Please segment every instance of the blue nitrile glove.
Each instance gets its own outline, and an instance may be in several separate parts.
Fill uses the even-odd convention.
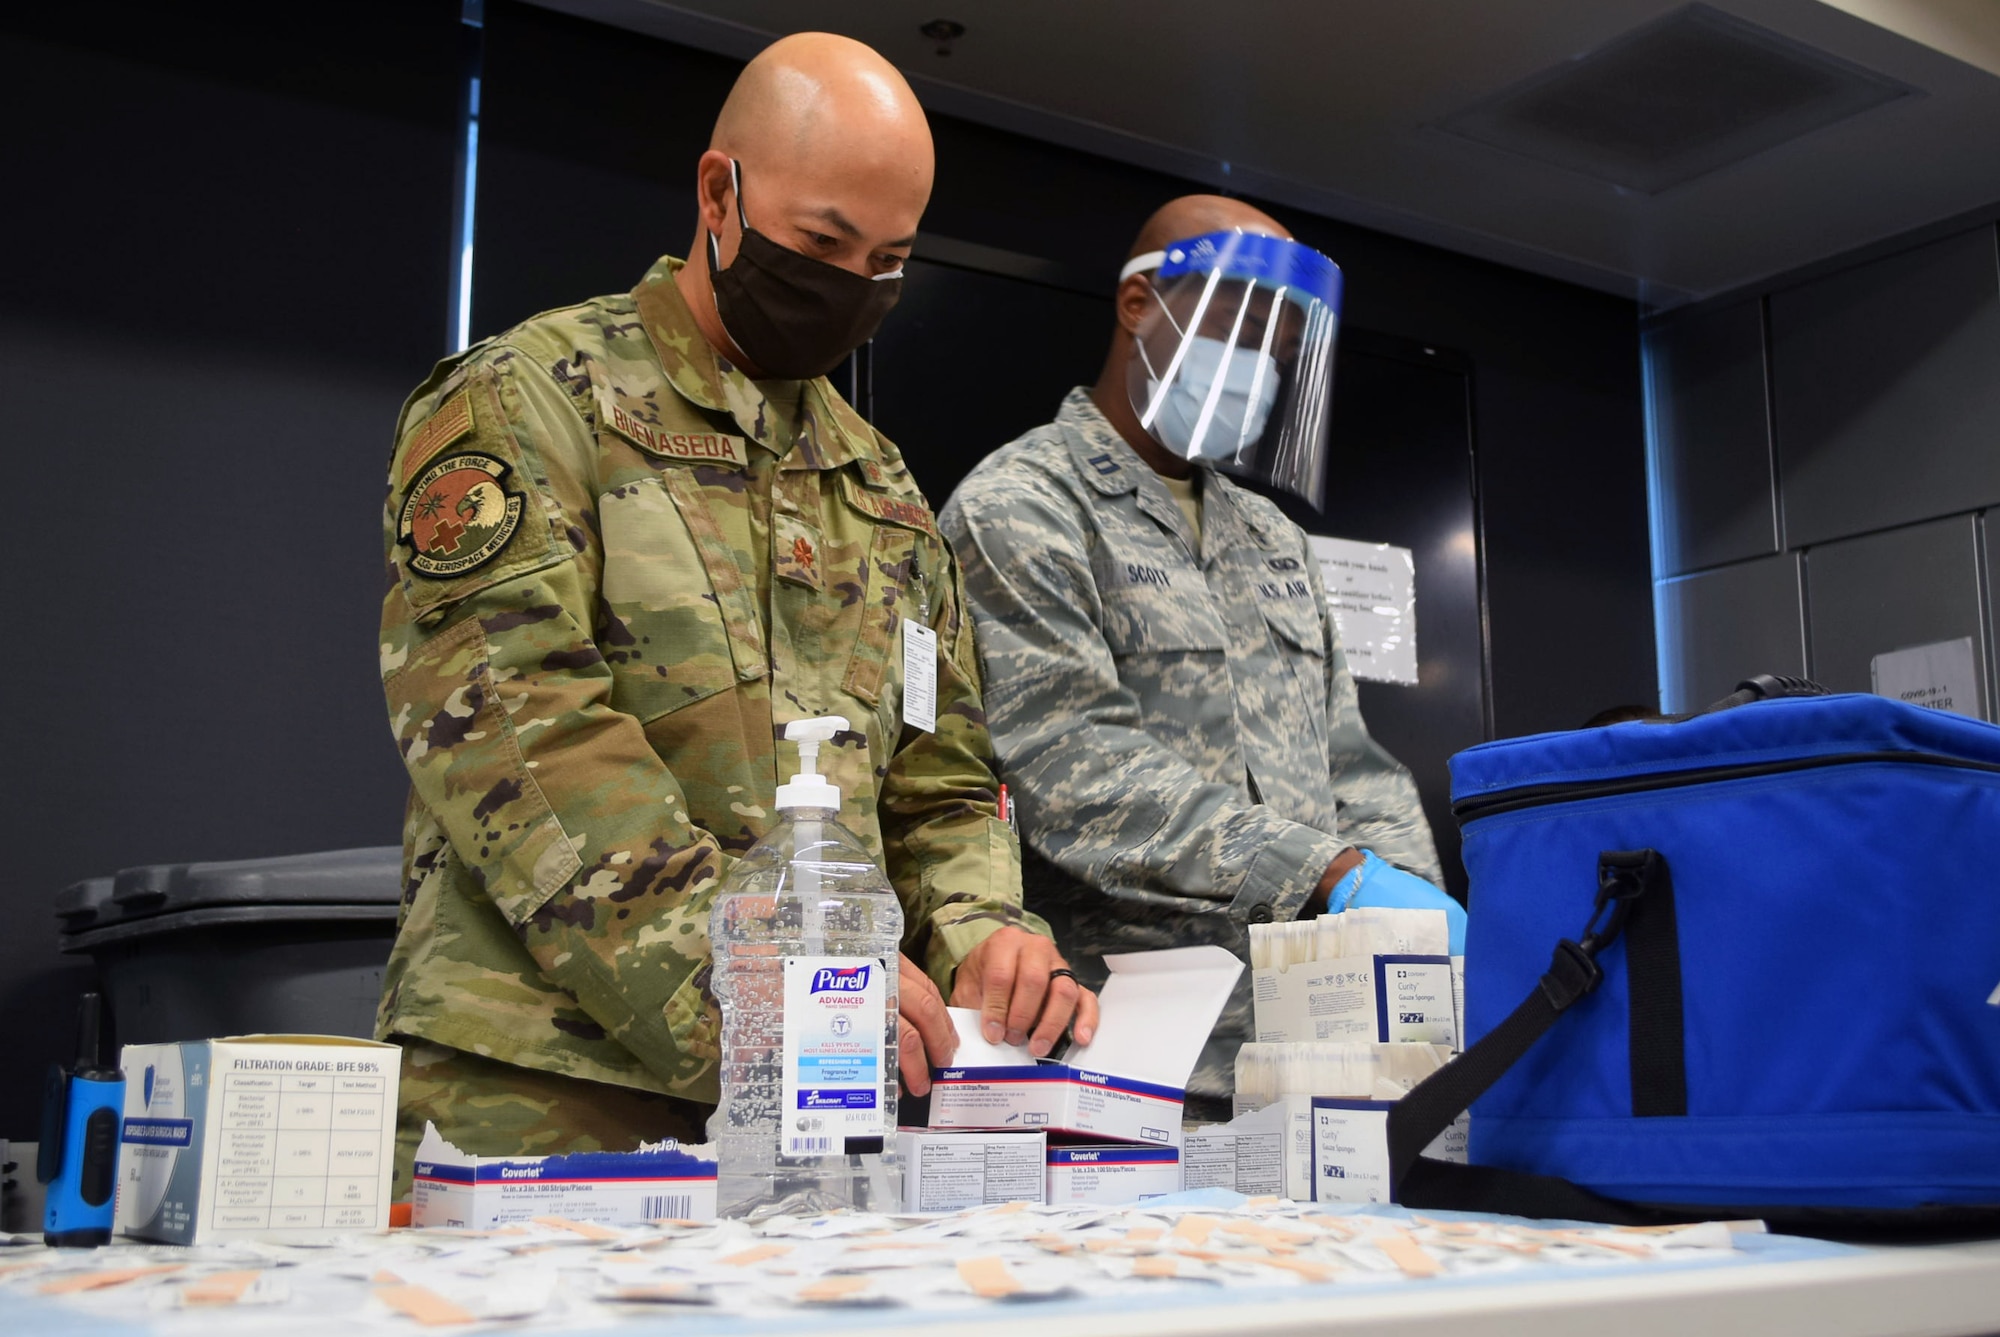
[[[1382,860],[1372,852],[1364,851],[1362,865],[1344,877],[1329,896],[1329,910],[1338,911],[1354,906],[1444,910],[1447,916],[1450,955],[1464,954],[1466,914],[1462,906],[1439,888]]]

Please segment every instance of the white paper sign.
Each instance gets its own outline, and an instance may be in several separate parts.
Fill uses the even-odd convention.
[[[1871,661],[1872,693],[1919,706],[1978,718],[1981,714],[1977,656],[1970,636],[1876,655]]]
[[[903,720],[907,726],[926,732],[935,732],[936,718],[938,639],[935,630],[905,617],[902,621],[904,665],[903,700]]]
[[[1308,539],[1322,572],[1330,611],[1335,620],[1351,673],[1358,679],[1412,685],[1418,683],[1413,552],[1407,548],[1314,535]]]

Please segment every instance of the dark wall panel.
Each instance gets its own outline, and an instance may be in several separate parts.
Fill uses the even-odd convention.
[[[1770,300],[1775,418],[1787,542],[1805,544],[1964,511],[2000,501],[2000,268],[1994,227],[1987,226],[1776,293]]]
[[[1780,554],[1659,583],[1659,623],[1665,640],[1662,649],[1662,709],[1673,713],[1699,709],[1732,692],[1740,681],[1760,672],[1803,677],[1807,671],[1798,555]]]
[[[11,128],[0,150],[10,188],[0,227],[8,256],[35,258],[0,269],[0,303],[12,313],[36,312],[99,334],[109,322],[178,344],[194,340],[408,370],[441,354],[446,334],[445,271],[449,250],[458,30],[454,0],[362,0],[303,39],[296,14],[281,7],[219,6],[207,10],[106,0],[87,6],[11,6],[0,22],[0,98]]]
[[[1980,659],[1980,687],[1983,694],[1987,670],[1982,625],[1981,576],[1974,516],[1960,516],[1815,547],[1805,555],[1813,675],[1833,691],[1866,692],[1872,689],[1871,662],[1877,654],[1970,636]],[[1991,713],[1982,700],[1980,709],[1990,719]]]
[[[1337,358],[1330,444],[1337,471],[1329,480],[1320,517],[1295,514],[1311,532],[1407,547],[1414,554],[1418,683],[1360,682],[1357,690],[1364,718],[1374,738],[1411,769],[1437,844],[1447,889],[1464,899],[1467,887],[1458,830],[1450,815],[1449,756],[1486,738],[1486,690],[1480,615],[1474,474],[1467,371],[1453,359],[1349,329]]]
[[[1286,217],[1299,237],[1329,254],[1344,267],[1347,324],[1464,354],[1470,366],[1487,568],[1494,719],[1499,737],[1571,727],[1608,703],[1655,700],[1656,686],[1637,311],[1631,302],[1323,219]]]
[[[962,478],[987,454],[1028,430],[1053,419],[1065,395],[1078,383],[1093,381],[1112,327],[1111,301],[1012,278],[912,260],[902,299],[875,339],[870,354],[874,423],[898,445],[927,496],[940,509]],[[1025,347],[1038,350],[1031,359],[1021,356]]]
[[[1982,649],[1988,660],[1987,700],[1991,706],[1989,714],[2000,721],[2000,661],[1995,652],[2000,646],[1993,634],[1996,609],[2000,609],[2000,551],[1996,551],[1995,538],[1996,513],[1989,511],[1977,516],[1979,544],[1985,560],[1984,605],[1984,634]]]
[[[1655,517],[1662,574],[1676,574],[1773,553],[1779,548],[1766,389],[1763,303],[1756,299],[1666,322],[1647,333],[1644,346],[1650,369],[1648,390],[1656,456],[1659,513]]]
[[[0,271],[0,429],[16,484],[15,543],[31,559],[31,616],[15,646],[1,737],[0,819],[12,857],[0,891],[0,1004],[27,1048],[9,1058],[9,1073],[31,1071],[71,1043],[75,993],[88,974],[58,957],[49,897],[70,881],[135,863],[253,856],[396,841],[404,786],[383,718],[374,660],[383,476],[398,404],[444,345],[458,31],[456,3],[358,4],[302,41],[295,14],[281,9],[196,9],[111,2],[84,7],[13,7],[0,22],[0,88],[13,130],[0,145],[0,178],[16,185],[0,215],[0,242],[14,261]],[[0,1081],[0,1136],[35,1137],[37,1089]]]
[[[487,5],[481,116],[481,150],[475,225],[472,336],[493,335],[540,311],[633,287],[656,258],[667,253],[685,257],[695,231],[695,162],[707,147],[713,123],[741,63],[506,0]]]

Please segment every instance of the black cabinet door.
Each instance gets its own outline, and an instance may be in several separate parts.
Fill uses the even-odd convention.
[[[1448,890],[1463,900],[1466,886],[1457,828],[1449,812],[1448,756],[1491,737],[1476,467],[1469,413],[1469,366],[1454,354],[1359,330],[1343,330],[1335,371],[1328,480],[1318,513],[1283,494],[1272,495],[1307,532],[1405,547],[1414,551],[1418,685],[1360,682],[1361,710],[1373,737],[1413,771],[1438,846]]]
[[[1112,334],[1112,301],[1041,283],[913,258],[907,264],[902,297],[870,345],[835,383],[864,414],[899,447],[931,505],[941,509],[955,487],[983,457],[1028,430],[1053,419],[1065,394],[1077,384],[1094,381]]]
[[[1359,684],[1363,713],[1375,738],[1413,770],[1439,847],[1448,889],[1463,897],[1465,881],[1449,807],[1448,755],[1489,737],[1475,479],[1468,405],[1469,369],[1455,356],[1352,329],[1344,331],[1336,367],[1329,484],[1319,509],[1276,498],[1308,532],[1409,547],[1415,552],[1419,685]],[[1050,420],[1070,387],[1095,380],[1111,335],[1111,300],[1030,280],[913,258],[901,301],[872,342],[835,382],[900,448],[930,501],[939,507],[980,458],[1032,427]]]

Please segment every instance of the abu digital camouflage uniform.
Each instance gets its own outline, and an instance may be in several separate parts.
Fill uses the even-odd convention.
[[[381,665],[392,728],[413,784],[405,831],[406,893],[376,1032],[432,1042],[411,1047],[412,1098],[445,1105],[471,1059],[699,1102],[715,1101],[718,1019],[709,991],[707,922],[716,879],[771,826],[780,767],[796,770],[796,748],[775,742],[790,720],[839,713],[853,726],[821,751],[820,767],[847,797],[843,819],[882,863],[904,903],[907,949],[948,993],[954,967],[1003,924],[1048,930],[1019,909],[1018,845],[996,814],[994,768],[960,577],[897,450],[862,421],[824,379],[762,388],[719,359],[692,322],[665,258],[630,292],[543,314],[442,364],[403,410],[384,523],[394,578],[382,612]],[[900,619],[924,619],[939,636],[935,733],[904,728]],[[561,1150],[561,1138],[540,1127],[535,1151]],[[549,1116],[546,1099],[505,1127]],[[562,1087],[536,1076],[536,1098]]]
[[[1355,845],[1435,883],[1440,875],[1436,851],[1410,774],[1368,736],[1307,539],[1273,504],[1205,470],[1200,548],[1168,489],[1078,388],[1055,419],[993,453],[962,483],[940,517],[963,566],[986,674],[988,714],[1028,854],[1027,903],[1054,924],[1058,943],[1089,987],[1103,983],[1102,954],[1214,942],[1248,960],[1248,924],[1294,919],[1334,858]],[[1209,1042],[1189,1090],[1211,1108],[1232,1093],[1235,1051],[1253,1032],[1247,971]]]

